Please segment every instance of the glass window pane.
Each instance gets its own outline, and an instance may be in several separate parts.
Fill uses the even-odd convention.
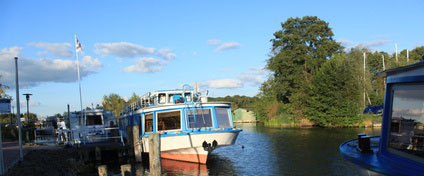
[[[417,156],[424,158],[424,132],[423,128],[424,118],[424,85],[420,84],[409,84],[407,85],[397,85],[393,86],[393,98],[391,119],[389,139],[389,148],[408,153]]]
[[[195,111],[189,110],[187,110],[189,124],[189,128],[197,128],[208,127],[212,127],[212,120],[211,113],[211,109],[196,109]],[[194,117],[193,112],[195,112],[195,116]]]
[[[166,103],[166,94],[160,94],[158,95],[159,103],[159,104],[163,104]]]
[[[86,115],[86,126],[101,125],[102,125],[102,119],[101,115]]]
[[[216,116],[218,123],[218,127],[221,128],[232,128],[231,124],[230,123],[228,111],[228,108],[216,108]]]
[[[160,131],[167,130],[171,130],[180,129],[181,119],[180,115],[180,111],[174,111],[172,112],[168,112],[158,113],[158,130]]]
[[[145,132],[152,132],[153,130],[153,114],[145,114],[145,124],[144,122],[145,126]]]

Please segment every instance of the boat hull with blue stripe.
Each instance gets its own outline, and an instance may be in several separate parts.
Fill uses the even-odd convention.
[[[141,100],[140,107],[125,113],[120,119],[121,130],[126,130],[126,126],[131,125],[139,126],[140,132],[141,151],[149,153],[149,134],[160,133],[160,140],[161,158],[205,164],[210,153],[217,148],[234,144],[241,130],[234,128],[232,120],[231,104],[227,102],[207,102],[207,98],[194,93],[193,89],[185,90],[177,90],[161,91],[150,93]]]

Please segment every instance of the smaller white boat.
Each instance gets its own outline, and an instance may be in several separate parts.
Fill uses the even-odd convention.
[[[93,143],[106,142],[117,141],[122,142],[122,135],[120,135],[119,130],[115,118],[112,113],[112,111],[107,111],[100,109],[94,110],[86,110],[81,113],[81,111],[70,112],[70,126],[72,145],[76,145]]]
[[[226,146],[234,144],[240,131],[242,131],[233,127],[231,107],[229,102],[207,102],[207,92],[204,97],[199,93],[195,93],[191,86],[185,85],[181,89],[157,91],[144,95],[139,101],[134,104],[130,105],[120,118],[119,123],[122,133],[126,134],[126,127],[130,125],[136,125],[140,127],[141,149],[142,152],[149,152],[149,144],[148,135],[155,133],[160,133],[161,155],[162,158],[176,160],[205,164],[207,161],[208,154],[218,147]]]

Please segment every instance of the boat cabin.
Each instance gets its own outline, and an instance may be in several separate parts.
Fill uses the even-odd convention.
[[[176,89],[172,90],[165,90],[148,93],[142,97],[141,96],[140,101],[127,106],[127,112],[123,112],[119,122],[120,129],[126,132],[125,126],[140,125],[141,135],[146,135],[152,133],[160,133],[165,134],[175,133],[178,131],[197,131],[229,128],[233,128],[231,108],[229,102],[207,102],[207,97],[195,94],[193,89]]]
[[[83,111],[82,115],[80,111],[71,112],[70,117],[70,127],[72,135],[73,143],[79,144],[84,143],[103,142],[109,140],[109,138],[117,135],[112,133],[113,127],[117,125],[115,118],[112,113],[112,111],[107,111],[100,109],[95,110],[89,110]]]
[[[344,143],[340,146],[341,153],[344,158],[354,163],[375,171],[390,175],[422,175],[424,172],[424,61],[418,63],[381,72],[380,75],[386,77],[386,90],[383,115],[383,121],[381,135],[380,137],[371,137],[359,135],[357,140],[351,140]]]

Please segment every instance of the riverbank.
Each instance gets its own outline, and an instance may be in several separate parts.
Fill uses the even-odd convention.
[[[303,128],[314,127],[335,128],[368,128],[381,127],[382,117],[381,115],[374,115],[367,114],[363,115],[360,115],[354,119],[357,121],[353,122],[337,124],[329,124],[325,126],[320,126],[308,119],[303,118],[299,120],[300,119],[296,119],[276,117],[270,119],[258,121],[261,123],[266,127],[277,128]]]

